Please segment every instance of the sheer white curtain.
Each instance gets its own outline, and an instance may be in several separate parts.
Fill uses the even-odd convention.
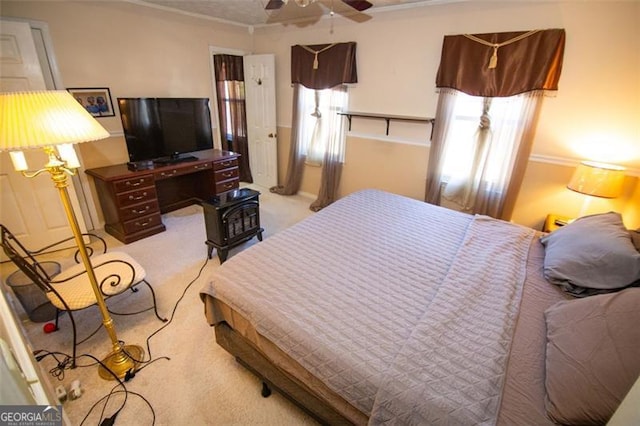
[[[301,87],[298,93],[300,99],[298,104],[302,111],[298,124],[298,134],[304,147],[303,151],[306,155],[306,164],[320,166],[324,163],[326,151],[331,151],[331,161],[344,161],[344,148],[345,134],[343,127],[343,117],[337,113],[346,110],[348,105],[348,94],[346,86],[341,85],[334,88],[317,90]]]
[[[503,219],[510,218],[529,157],[544,93],[552,93],[558,90],[558,84],[562,68],[565,39],[565,29],[549,29],[496,33],[450,35],[444,37],[440,64],[436,78],[436,87],[441,89],[429,157],[425,200],[472,213],[483,214]]]
[[[332,203],[337,197],[344,156],[346,136],[344,122],[345,118],[337,113],[348,108],[348,92],[347,85],[357,83],[356,59],[356,42],[313,45],[294,45],[291,50],[291,81],[294,91],[290,154],[287,173],[283,184],[270,188],[271,192],[288,195],[297,193],[301,184],[305,163],[323,167],[318,197],[309,208],[318,210]]]
[[[430,202],[470,213],[483,214],[500,218],[508,216],[522,178],[532,143],[542,99],[541,93],[536,91],[509,97],[475,97],[450,89],[441,91],[437,115],[439,122],[434,134],[430,156],[430,167],[434,164],[434,173],[430,176],[426,199]]]

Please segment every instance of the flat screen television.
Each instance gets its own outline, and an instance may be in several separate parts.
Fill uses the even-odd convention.
[[[130,162],[134,163],[151,161],[162,164],[193,160],[195,157],[182,155],[189,153],[213,148],[211,118],[208,98],[117,98]]]

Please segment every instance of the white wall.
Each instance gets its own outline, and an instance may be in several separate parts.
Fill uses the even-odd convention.
[[[291,45],[349,41],[357,41],[359,83],[351,89],[350,109],[359,111],[420,116],[434,116],[437,98],[434,86],[443,36],[449,34],[512,31],[540,28],[565,28],[568,37],[558,97],[546,98],[530,162],[513,215],[513,221],[538,228],[548,212],[574,217],[580,210],[584,197],[565,189],[574,165],[583,158],[624,164],[635,174],[640,169],[640,1],[505,2],[472,1],[371,14],[371,21],[357,23],[337,16],[306,27],[293,25],[257,28],[252,38],[247,29],[122,2],[22,1],[2,1],[2,15],[42,20],[48,23],[65,87],[109,87],[114,98],[121,96],[213,96],[208,48],[214,46],[276,55],[279,177],[285,174],[291,121],[290,52]],[[430,125],[391,123],[390,137],[384,137],[384,121],[355,119],[347,143],[347,158],[340,189],[341,195],[372,186],[420,199],[424,195]],[[128,158],[118,116],[99,119],[115,136],[102,142],[80,144],[84,166],[92,167],[125,162]],[[622,212],[628,227],[640,227],[640,191],[637,178],[629,177],[622,198],[591,203],[588,214],[610,209]],[[320,174],[317,169],[306,170],[302,190],[316,193]]]
[[[450,34],[516,31],[535,29],[565,28],[567,36],[563,69],[557,96],[545,98],[530,162],[512,217],[515,222],[539,229],[547,214],[552,213],[575,217],[582,207],[585,197],[568,190],[566,186],[574,168],[580,160],[589,159],[625,165],[632,176],[627,179],[624,194],[616,200],[594,200],[586,213],[614,210],[623,213],[627,227],[640,227],[640,192],[635,190],[640,172],[640,19],[640,2],[590,1],[576,2],[496,2],[474,1],[443,5],[434,5],[376,14],[368,22],[354,23],[342,18],[325,19],[312,26],[300,27],[294,25],[262,28],[256,31],[255,47],[258,53],[272,52],[276,54],[280,163],[280,178],[284,176],[289,145],[288,136],[291,123],[290,46],[297,44],[317,44],[346,41],[357,41],[358,84],[350,89],[350,109],[356,111],[434,117],[437,101],[435,83],[443,36]],[[347,154],[340,189],[342,195],[370,186],[421,199],[424,194],[430,125],[392,122],[389,137],[384,136],[385,122],[354,118],[347,142]],[[303,179],[303,191],[317,193],[320,174],[317,170],[307,167]]]
[[[117,97],[160,97],[164,96],[187,97],[213,97],[214,90],[210,70],[209,45],[250,51],[251,37],[245,27],[224,24],[124,2],[26,1],[2,1],[0,11],[2,15],[40,20],[48,23],[62,78],[66,87],[109,87],[115,104]],[[112,133],[123,132],[116,105],[116,117],[98,119]]]
[[[433,117],[436,106],[435,77],[438,67],[443,36],[449,34],[494,32],[554,28],[565,28],[567,36],[564,64],[557,98],[546,98],[533,151],[535,155],[577,159],[591,158],[625,165],[640,171],[640,42],[640,2],[589,1],[578,2],[493,2],[476,1],[444,5],[434,5],[375,15],[369,22],[355,24],[337,16],[333,21],[333,34],[330,20],[326,19],[311,27],[270,27],[257,30],[256,49],[261,53],[276,53],[278,77],[278,123],[283,126],[291,126],[290,46],[296,44],[316,44],[343,41],[356,41],[358,45],[358,84],[350,90],[350,110]],[[379,134],[383,124],[362,120],[354,123],[354,130]],[[404,126],[392,124],[392,132],[401,138],[404,130],[412,137],[421,130],[405,130]]]

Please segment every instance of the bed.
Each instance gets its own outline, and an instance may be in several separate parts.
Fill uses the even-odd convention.
[[[303,221],[232,257],[219,268],[201,291],[208,323],[215,327],[216,341],[268,384],[284,394],[324,424],[553,424],[548,414],[549,397],[544,369],[549,369],[546,348],[549,340],[546,314],[571,298],[558,286],[550,284],[543,274],[545,252],[538,231],[483,216],[472,216],[377,190],[366,190],[349,195]]]

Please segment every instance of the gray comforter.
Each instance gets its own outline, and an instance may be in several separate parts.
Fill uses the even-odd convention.
[[[534,232],[530,229],[484,217],[473,217],[380,191],[368,190],[350,195],[302,222],[233,257],[217,270],[211,281],[202,291],[221,300],[250,320],[257,330],[362,412],[370,416],[372,424],[495,424],[500,401],[513,328],[516,320],[529,245]]]

